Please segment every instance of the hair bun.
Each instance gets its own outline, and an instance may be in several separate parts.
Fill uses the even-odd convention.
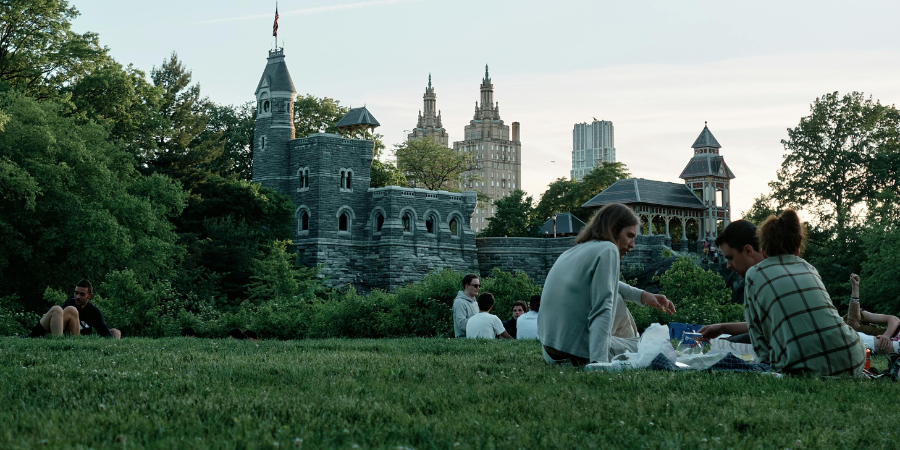
[[[781,215],[779,219],[785,227],[794,232],[798,231],[800,227],[800,219],[798,215],[794,210],[790,209],[786,209]]]

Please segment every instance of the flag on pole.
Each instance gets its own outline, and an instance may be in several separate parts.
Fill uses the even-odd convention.
[[[274,22],[273,27],[273,36],[277,37],[278,27],[278,17],[279,19],[277,4],[276,6],[276,10]]]

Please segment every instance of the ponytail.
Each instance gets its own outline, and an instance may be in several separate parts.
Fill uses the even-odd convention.
[[[795,211],[787,208],[779,217],[772,215],[759,227],[759,241],[762,252],[768,257],[783,255],[792,255],[799,250],[802,254],[807,236],[806,228]]]

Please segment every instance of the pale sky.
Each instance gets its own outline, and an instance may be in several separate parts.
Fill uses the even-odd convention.
[[[279,41],[298,93],[338,99],[346,106],[365,105],[379,121],[388,147],[401,142],[415,123],[430,72],[451,142],[463,138],[463,128],[472,117],[487,63],[504,123],[521,122],[523,188],[537,199],[554,179],[570,176],[573,124],[597,118],[614,122],[617,157],[636,177],[675,182],[692,155],[691,145],[707,120],[725,159],[737,177],[732,183],[732,218],[737,219],[768,186],[781,162],[786,129],[797,125],[815,98],[829,92],[862,91],[885,104],[900,104],[900,42],[896,37],[900,2],[777,1],[737,2],[707,1],[598,1],[280,0]],[[250,0],[129,2],[105,0],[73,0],[82,15],[74,23],[75,31],[95,31],[117,60],[148,72],[175,50],[209,98],[222,105],[250,102],[274,42],[271,33],[275,2]]]

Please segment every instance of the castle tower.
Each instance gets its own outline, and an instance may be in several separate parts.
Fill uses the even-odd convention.
[[[442,126],[440,111],[436,109],[436,95],[432,86],[431,77],[429,73],[428,84],[424,96],[424,115],[421,110],[419,113],[417,124],[408,136],[408,140],[430,137],[445,147],[449,147],[449,137],[446,130]]]
[[[289,142],[295,135],[293,120],[293,102],[296,91],[284,60],[283,47],[275,50],[270,50],[266,66],[255,92],[257,103],[257,117],[253,147],[253,170],[252,181],[282,192],[288,192],[290,179],[292,175],[289,148]]]
[[[520,127],[518,122],[512,122],[512,134],[509,125],[505,125],[499,114],[499,104],[493,101],[493,85],[486,65],[484,77],[480,86],[480,104],[476,101],[474,117],[464,129],[464,140],[454,142],[453,150],[468,152],[472,154],[476,169],[468,172],[469,178],[460,189],[465,190],[476,190],[490,196],[491,202],[481,202],[472,215],[471,228],[477,233],[488,226],[487,220],[493,216],[495,212],[493,201],[501,199],[516,189],[521,189],[521,154]]]
[[[694,150],[694,155],[679,177],[684,179],[686,186],[703,202],[707,209],[704,217],[700,224],[699,239],[713,240],[718,236],[718,232],[730,223],[730,180],[736,177],[725,163],[723,158],[719,153],[721,147],[706,125],[692,146]]]

